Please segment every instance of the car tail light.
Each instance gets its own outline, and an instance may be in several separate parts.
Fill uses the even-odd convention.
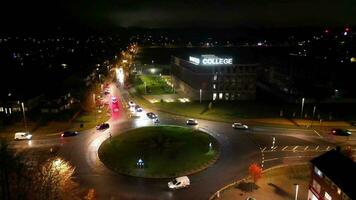
[[[336,133],[335,129],[334,131],[333,129],[332,133]]]
[[[63,135],[65,134],[61,134],[61,137],[65,136]]]

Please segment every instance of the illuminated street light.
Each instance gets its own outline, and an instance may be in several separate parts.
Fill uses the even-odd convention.
[[[199,90],[200,98],[200,104],[202,101],[202,89]]]
[[[304,106],[305,98],[302,98],[301,111],[301,118],[303,118],[303,114]]]
[[[23,102],[21,102],[21,103],[23,114],[25,127],[26,133],[28,131],[27,122],[25,112],[25,107]]]

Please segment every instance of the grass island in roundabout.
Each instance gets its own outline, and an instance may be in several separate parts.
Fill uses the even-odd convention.
[[[100,160],[109,168],[114,171],[124,174],[133,176],[149,178],[167,178],[190,174],[203,170],[215,162],[219,154],[219,150],[218,142],[211,136],[203,132],[196,129],[188,128],[177,126],[153,126],[151,127],[146,127],[130,130],[124,133],[106,140],[101,145],[98,152]]]

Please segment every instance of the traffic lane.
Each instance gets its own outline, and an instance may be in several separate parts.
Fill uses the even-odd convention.
[[[77,141],[73,141],[73,143],[67,145],[64,149],[68,150],[66,157],[72,157],[71,161],[77,168],[77,175],[83,179],[91,179],[96,188],[100,188],[100,194],[105,198],[114,195],[117,190],[118,186],[120,186],[120,196],[132,196],[137,190],[138,187],[143,187],[142,191],[149,191],[149,195],[143,195],[150,198],[155,198],[160,197],[165,198],[181,199],[181,197],[191,197],[192,194],[186,192],[172,191],[168,190],[167,185],[168,180],[159,180],[152,182],[148,179],[147,181],[143,181],[139,178],[133,178],[114,174],[109,170],[98,160],[89,164],[90,166],[86,166],[88,163],[83,162],[83,153],[85,153],[85,148],[83,148],[83,152],[77,151],[74,152],[69,150],[74,148],[74,146],[85,146],[87,145],[73,144]],[[193,185],[188,190],[193,190],[195,195],[202,191],[207,197],[220,187],[238,177],[243,177],[246,170],[245,167],[239,168],[236,162],[245,163],[251,155],[245,153],[244,144],[256,150],[256,148],[252,145],[248,145],[244,139],[239,139],[235,140],[240,144],[232,143],[229,148],[229,140],[221,135],[218,138],[223,145],[221,151],[222,161],[221,159],[214,165],[203,172],[191,177]],[[128,129],[138,127],[133,121],[131,122],[119,123],[111,128],[112,134],[117,134],[124,129]],[[90,146],[90,142],[99,137],[101,137],[93,133],[94,135],[88,136],[86,144]],[[108,182],[105,187],[95,184],[95,182],[103,182]],[[181,125],[183,120],[179,122],[175,121],[174,125]],[[216,131],[221,129],[221,127],[214,128],[210,127],[209,128]],[[219,175],[219,180],[212,179],[211,177]],[[101,135],[105,135],[107,136],[108,131],[104,131]],[[255,154],[257,160],[259,159],[258,154]],[[196,198],[203,197],[200,195],[195,196]],[[123,184],[123,182],[127,183],[129,181],[130,184]],[[94,151],[90,152],[96,154],[97,153]],[[228,128],[231,132],[231,127]],[[95,176],[96,175],[100,176],[100,178]],[[253,159],[251,162],[255,162]]]

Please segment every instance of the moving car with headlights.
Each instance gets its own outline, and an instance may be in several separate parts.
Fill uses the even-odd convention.
[[[349,136],[353,133],[352,132],[346,129],[332,129],[331,132],[331,134],[341,136]]]
[[[28,133],[24,132],[18,132],[16,133],[15,134],[14,139],[17,140],[30,140],[32,139],[32,135]]]
[[[78,134],[78,132],[76,131],[64,131],[61,135],[61,137],[66,137],[77,136]]]
[[[104,123],[100,124],[96,126],[96,130],[103,130],[108,128],[111,126],[107,123]]]
[[[147,117],[151,119],[156,119],[157,117],[157,115],[152,112],[148,112],[147,114],[146,112]]]
[[[182,188],[187,187],[190,185],[190,181],[188,177],[186,176],[181,176],[183,177],[178,177],[169,182],[168,183],[168,187],[171,189],[178,189]]]
[[[188,119],[186,122],[187,125],[197,125],[198,123],[198,121],[194,119]]]
[[[232,124],[232,128],[236,129],[240,129],[247,130],[249,127],[246,125],[239,122],[236,122]]]

